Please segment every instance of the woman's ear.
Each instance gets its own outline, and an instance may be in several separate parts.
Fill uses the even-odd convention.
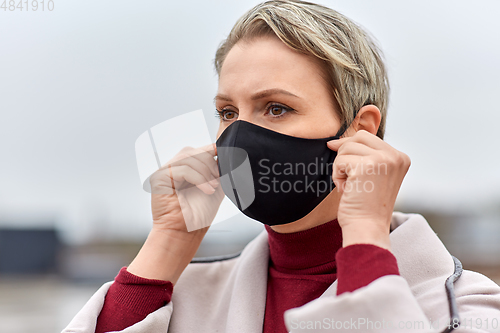
[[[381,115],[380,111],[377,106],[370,104],[371,105],[366,105],[361,108],[356,116],[356,120],[353,125],[355,131],[364,130],[372,134],[376,135],[381,121]]]

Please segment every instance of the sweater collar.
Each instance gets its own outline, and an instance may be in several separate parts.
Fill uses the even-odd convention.
[[[280,233],[273,231],[267,224],[265,227],[267,231],[271,262],[277,269],[298,271],[299,270],[306,270],[329,263],[335,262],[335,254],[342,246],[342,235],[341,228],[336,219],[309,229],[293,233]]]

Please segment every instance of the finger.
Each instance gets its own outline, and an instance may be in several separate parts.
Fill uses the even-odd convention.
[[[173,179],[171,179],[170,174],[168,169],[159,169],[154,173],[150,176],[149,180],[151,188],[151,194],[165,194],[170,195],[175,194],[175,185]]]
[[[197,148],[204,151],[205,151],[213,156],[216,156],[217,152],[217,148],[215,143],[213,143]]]
[[[177,191],[186,188],[188,184],[196,186],[206,194],[211,194],[214,192],[214,188],[209,184],[207,182],[206,178],[186,165],[182,165],[180,166],[167,166],[154,173],[150,178],[151,187],[153,192],[151,193],[160,194],[173,194]]]
[[[355,175],[363,172],[363,156],[351,155],[339,155],[335,160],[332,167],[332,179],[335,183],[337,181],[342,182]]]
[[[363,156],[367,156],[371,155],[375,153],[374,149],[371,148],[361,143],[360,143],[353,141],[348,141],[339,147],[338,151],[338,155],[348,155]]]
[[[331,140],[327,142],[327,144],[328,148],[333,149],[331,150],[337,151],[341,145],[350,139],[350,137],[345,137],[347,138],[343,138]]]
[[[209,145],[203,146],[199,148],[187,147],[184,148],[170,161],[167,164],[179,165],[183,163],[177,163],[177,161],[187,158],[189,156],[193,157],[199,160],[204,163],[208,167],[215,178],[219,178],[219,173],[218,169],[217,164],[214,158],[216,156],[215,151],[216,151],[215,144],[211,144]]]
[[[219,177],[219,171],[213,153],[214,155],[213,145],[208,145],[200,148],[185,147],[170,160],[162,166],[165,168],[169,165],[181,165],[186,163],[190,164],[193,168],[201,170],[205,170],[204,174],[209,178],[206,173],[207,171],[214,176],[209,180],[215,179]],[[190,158],[195,158],[205,165],[203,166],[198,164],[198,168],[195,167],[196,161],[189,161]],[[217,186],[217,181],[213,180],[212,185]]]
[[[340,181],[347,178],[347,171],[348,163],[346,163],[347,159],[343,156],[337,156],[332,166],[332,179],[334,180],[338,180]]]
[[[337,157],[334,162],[332,168],[332,180],[336,186],[340,193],[341,192],[347,179],[347,163],[345,163],[346,159],[344,156],[337,156]]]
[[[218,161],[218,152],[216,143],[212,143],[211,145],[207,145],[207,152],[214,156],[213,160],[215,161],[214,172],[215,177],[218,178],[220,177],[220,174],[217,159]],[[213,152],[212,150],[213,148]]]
[[[216,167],[216,163],[212,156],[207,153],[200,150],[201,153],[196,153],[199,152],[195,149],[190,150],[177,155],[178,160],[175,161],[169,164],[169,167],[186,165],[190,167],[194,170],[203,175],[210,183],[214,187],[218,186],[218,182],[214,173],[214,167]],[[166,167],[168,168],[168,164]]]
[[[199,152],[194,155],[193,156],[201,161],[207,165],[211,170],[214,177],[216,178],[220,177],[217,163],[215,159],[216,155],[216,150],[215,143],[211,145],[200,148],[196,148],[192,151],[195,152]]]
[[[388,144],[377,136],[364,130],[359,130],[361,131],[356,132],[351,138],[353,142],[356,142],[361,143],[373,149],[379,150],[383,150],[387,149]]]
[[[215,192],[215,189],[208,183],[209,181],[200,173],[190,167],[186,165],[182,165],[178,166],[172,166],[169,168],[171,172],[170,177],[177,183],[181,184],[185,181],[186,182],[194,185],[202,191],[207,194],[211,194]],[[176,185],[176,190],[180,187]]]
[[[384,141],[375,135],[368,132],[364,130],[360,130],[352,136],[339,139],[335,139],[327,142],[327,146],[331,149],[337,151],[344,143],[349,142],[356,142],[361,143],[373,149],[380,150],[385,150],[389,145]]]

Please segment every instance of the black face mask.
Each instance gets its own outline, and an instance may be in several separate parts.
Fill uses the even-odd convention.
[[[333,190],[335,186],[332,180],[332,165],[337,153],[327,147],[326,142],[340,137],[342,130],[335,136],[327,138],[315,139],[300,138],[282,134],[242,120],[237,120],[225,129],[216,142],[221,185],[226,196],[247,216],[268,225],[278,225],[293,222],[307,215]]]

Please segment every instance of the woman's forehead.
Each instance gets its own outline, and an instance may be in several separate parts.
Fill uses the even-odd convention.
[[[249,41],[240,41],[230,50],[222,66],[219,78],[219,95],[227,95],[232,91],[240,89],[247,91],[280,88],[297,95],[298,91],[302,90],[308,85],[320,83],[324,84],[320,66],[308,56],[293,50],[282,42],[276,37],[266,37],[255,38]]]

